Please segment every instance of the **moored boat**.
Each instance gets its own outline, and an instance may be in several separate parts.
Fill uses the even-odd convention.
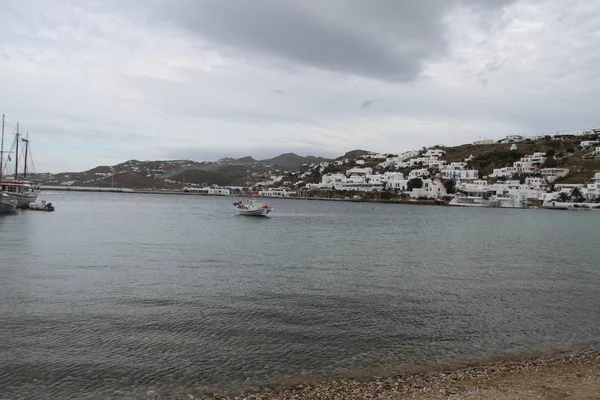
[[[28,182],[24,181],[6,180],[2,182],[2,190],[5,195],[13,199],[17,202],[17,208],[25,208],[31,203],[35,202],[40,194],[40,190],[35,187]]]
[[[3,192],[8,196],[16,200],[17,202],[17,208],[27,208],[28,204],[36,201],[40,193],[40,189],[27,181],[28,169],[28,163],[30,160],[29,137],[23,138],[19,131],[19,125],[17,122],[17,130],[15,135],[14,150],[14,154],[15,158],[14,163],[14,175],[9,179],[4,179],[1,183]],[[22,173],[19,169],[19,146],[21,142],[24,144],[24,159]]]
[[[43,211],[47,211],[52,212],[50,211],[55,211],[55,207],[51,202],[47,202],[43,199],[40,203],[36,202],[32,202],[28,204],[27,208],[32,210]]]
[[[253,216],[267,217],[269,213],[273,210],[270,206],[264,204],[257,200],[251,199],[244,199],[234,203],[235,210],[238,215]]]
[[[0,185],[0,213],[5,213],[14,212],[17,206],[18,202],[3,192],[2,185]],[[4,162],[3,164],[4,156],[4,121],[5,117],[3,113],[2,118],[1,138],[0,147],[0,184],[3,180],[3,172]]]
[[[13,212],[16,210],[17,206],[17,202],[16,200],[11,198],[2,192],[0,190],[0,213],[8,213]]]

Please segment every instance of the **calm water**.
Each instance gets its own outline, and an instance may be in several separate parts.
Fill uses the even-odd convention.
[[[153,398],[171,394],[199,393],[202,388],[231,388],[319,376],[358,375],[410,365],[537,350],[600,346],[600,213],[526,210],[462,209],[441,207],[282,200],[269,202],[276,208],[271,219],[256,219],[232,215],[232,198],[46,192],[41,197],[57,204],[56,213],[26,212],[0,217],[0,399],[41,398]]]

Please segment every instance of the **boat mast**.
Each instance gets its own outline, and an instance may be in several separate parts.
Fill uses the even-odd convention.
[[[24,140],[25,144],[25,151],[24,168],[24,172],[23,174],[25,180],[27,177],[27,169],[28,157],[29,139],[29,135],[27,130],[27,133],[26,140]]]
[[[17,180],[18,178],[18,169],[19,143],[19,136],[20,138],[19,129],[19,123],[17,122],[16,140],[15,159],[15,174],[14,179]]]
[[[2,182],[3,174],[3,169],[4,149],[4,126],[5,116],[3,113],[2,118],[1,141],[0,146],[0,183]],[[0,185],[0,192],[2,191],[2,187]]]

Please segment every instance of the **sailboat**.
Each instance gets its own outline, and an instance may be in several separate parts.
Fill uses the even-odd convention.
[[[18,204],[17,200],[7,195],[3,190],[3,173],[4,135],[4,121],[5,117],[3,113],[2,118],[2,129],[1,133],[0,156],[0,213],[14,212]]]
[[[30,155],[30,151],[29,147],[30,143],[29,136],[25,138],[21,136],[19,129],[19,125],[17,122],[17,130],[15,136],[15,141],[14,145],[15,149],[15,171],[12,179],[4,179],[2,182],[2,191],[9,197],[17,201],[17,208],[27,208],[30,203],[34,203],[37,199],[40,193],[39,189],[26,180],[28,172],[28,163]],[[19,145],[21,141],[24,145],[24,166],[22,175],[19,175]]]

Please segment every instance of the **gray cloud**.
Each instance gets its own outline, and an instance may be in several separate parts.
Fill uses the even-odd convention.
[[[233,2],[218,0],[175,0],[161,5],[154,14],[155,20],[181,27],[221,46],[225,46],[245,57],[268,56],[294,64],[299,64],[324,70],[341,72],[383,80],[404,81],[415,79],[422,70],[425,61],[445,53],[447,42],[444,33],[444,18],[448,12],[458,5],[468,6],[480,13],[490,15],[513,0],[491,0],[483,2],[472,0],[381,0],[374,2],[358,0],[330,0],[325,3],[319,0],[296,1],[266,0],[241,1]]]
[[[131,159],[193,158],[198,160],[250,154],[264,159],[282,152],[335,156],[356,148],[395,153],[436,143],[459,144],[483,137],[498,138],[511,133],[538,133],[598,126],[600,39],[600,3],[549,0],[410,0],[277,0],[102,0],[31,0],[27,2],[11,2],[0,10],[0,74],[3,78],[0,103],[11,127],[17,121],[33,135],[36,164],[39,170],[76,170]]]

